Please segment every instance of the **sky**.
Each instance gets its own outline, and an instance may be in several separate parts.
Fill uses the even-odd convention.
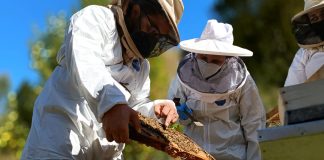
[[[0,11],[0,18],[1,22],[0,29],[0,55],[2,55],[0,59],[0,75],[4,74],[8,76],[11,82],[11,91],[16,91],[21,83],[24,81],[37,84],[39,78],[36,71],[31,66],[31,61],[29,45],[30,41],[35,37],[35,28],[42,31],[46,30],[46,22],[48,17],[52,15],[57,15],[61,12],[64,12],[67,16],[67,18],[71,16],[72,9],[79,8],[79,0],[30,0],[26,1],[16,0],[2,2],[2,8]],[[191,0],[183,0],[185,9],[179,25],[180,38],[183,40],[199,37],[206,24],[207,20],[213,17],[212,7],[217,0],[205,0],[201,1]]]

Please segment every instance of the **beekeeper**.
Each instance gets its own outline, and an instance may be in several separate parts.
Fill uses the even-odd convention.
[[[289,69],[287,79],[286,77],[285,86],[288,86],[303,83],[308,79],[319,69],[324,65],[324,0],[305,0],[304,10],[300,12],[293,17],[291,21],[293,28],[293,32],[300,48],[297,52]]]
[[[265,111],[255,83],[248,71],[244,63],[238,56],[252,56],[252,52],[246,49],[233,45],[233,29],[231,25],[217,22],[217,20],[209,20],[200,38],[191,39],[180,42],[180,48],[190,53],[179,63],[177,71],[177,76],[170,87],[169,94],[169,99],[180,99],[180,105],[177,107],[180,118],[180,123],[185,126],[185,133],[218,160],[260,160],[261,158],[257,137],[257,129],[265,128]],[[192,115],[195,120],[203,124],[203,126],[196,125],[193,120],[189,118],[188,113]]]
[[[125,142],[129,141],[128,125],[132,126],[140,132],[140,126],[137,111],[147,116],[164,118],[165,125],[175,122],[178,117],[174,103],[169,100],[158,100],[152,101],[148,99],[150,90],[149,65],[147,58],[158,56],[171,47],[176,46],[180,40],[177,26],[183,11],[183,5],[181,0],[115,0],[107,7],[93,5],[82,9],[71,17],[69,26],[66,33],[64,42],[57,56],[58,65],[46,83],[42,92],[38,97],[35,103],[31,128],[21,159],[89,159],[93,160],[106,159],[122,159],[122,152]]]

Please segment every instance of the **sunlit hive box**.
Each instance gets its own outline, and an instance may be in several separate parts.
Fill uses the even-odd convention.
[[[324,119],[324,79],[320,79],[322,80],[318,80],[306,83],[280,88],[279,103],[278,102],[279,109],[279,115],[281,124],[286,125],[299,123],[311,121],[316,120]]]
[[[258,138],[261,150],[262,160],[324,160],[324,120],[317,120],[319,121],[314,121],[283,126],[266,128],[258,131]]]

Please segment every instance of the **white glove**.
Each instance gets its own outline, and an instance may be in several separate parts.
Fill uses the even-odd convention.
[[[179,115],[178,115],[176,110],[175,103],[173,101],[169,100],[164,100],[160,99],[158,100],[154,100],[153,103],[155,115],[159,118],[163,118],[165,119],[164,124],[167,126],[169,126],[170,123],[175,123],[178,119]]]

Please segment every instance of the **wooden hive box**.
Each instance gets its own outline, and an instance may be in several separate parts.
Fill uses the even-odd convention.
[[[315,120],[324,119],[324,79],[320,79],[322,80],[318,80],[306,83],[290,86],[284,87],[280,89],[278,109],[279,111],[279,115],[281,124],[286,125],[293,124]]]
[[[319,121],[314,121],[296,124],[283,126],[266,128],[258,131],[258,137],[259,143],[261,150],[262,160],[324,160],[324,120],[317,120]]]

